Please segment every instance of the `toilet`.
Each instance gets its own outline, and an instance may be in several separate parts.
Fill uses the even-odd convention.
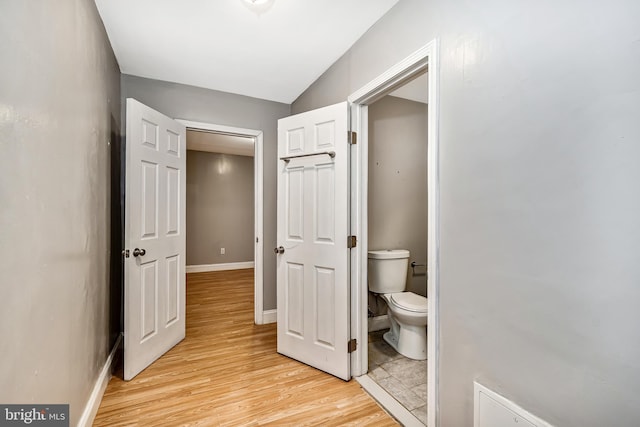
[[[427,339],[426,335],[427,315],[427,298],[405,290],[408,265],[410,254],[409,250],[374,250],[368,252],[368,285],[369,291],[377,294],[385,300],[388,308],[388,313],[391,329],[383,335],[384,340],[399,353],[411,359],[424,361],[427,357]]]

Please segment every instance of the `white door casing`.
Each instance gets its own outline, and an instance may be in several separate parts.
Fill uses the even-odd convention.
[[[357,233],[359,238],[358,247],[352,251],[352,297],[354,301],[352,336],[365,341],[367,333],[367,223],[368,119],[368,105],[374,102],[423,70],[428,69],[428,134],[427,138],[428,208],[427,269],[428,273],[427,290],[428,299],[427,370],[427,425],[435,427],[439,425],[438,413],[439,407],[438,379],[439,353],[439,264],[440,196],[439,173],[439,101],[440,97],[439,58],[439,40],[434,39],[391,67],[349,96],[348,100],[352,106],[352,129],[358,132],[358,143],[355,147],[352,166],[354,172],[352,209],[354,213],[351,231]],[[366,375],[368,368],[368,354],[367,347],[363,345],[357,350],[352,370],[353,376]]]
[[[269,318],[263,308],[264,293],[263,291],[264,257],[264,220],[263,222],[264,211],[263,150],[264,140],[262,131],[253,129],[234,127],[224,125],[180,119],[175,120],[184,125],[187,129],[211,131],[215,133],[219,133],[250,137],[254,139],[254,223],[255,239],[254,262],[254,323],[259,324],[272,323],[277,320]]]
[[[345,102],[278,120],[278,163],[277,244],[285,250],[277,256],[277,346],[278,352],[346,380],[350,380],[350,356],[348,352],[350,305],[347,240],[349,215],[348,210],[348,104]],[[282,157],[291,157],[288,161]]]
[[[125,258],[124,333],[124,379],[130,380],[185,337],[185,261],[186,245],[185,226],[186,196],[186,135],[185,126],[129,97],[126,103],[127,135],[126,148],[125,247],[130,256]],[[145,251],[137,255],[136,249]]]

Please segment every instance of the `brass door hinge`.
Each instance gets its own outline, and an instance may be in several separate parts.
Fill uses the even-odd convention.
[[[353,145],[357,144],[357,132],[353,131],[348,131],[348,142]]]
[[[347,246],[349,249],[354,248],[357,246],[357,237],[355,236],[348,236]]]
[[[352,339],[348,341],[348,353],[352,353],[353,352],[357,349],[357,341],[356,339]]]

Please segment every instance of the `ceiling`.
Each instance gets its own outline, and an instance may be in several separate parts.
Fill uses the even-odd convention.
[[[211,152],[236,155],[245,156],[254,156],[254,138],[211,132],[187,129],[186,133],[187,143],[187,150]]]
[[[428,73],[424,73],[390,93],[389,95],[406,99],[426,104],[428,104]]]
[[[250,6],[243,0],[95,0],[122,72],[126,74],[191,85],[290,104],[312,83],[341,56],[380,18],[399,0],[269,0],[265,6]]]

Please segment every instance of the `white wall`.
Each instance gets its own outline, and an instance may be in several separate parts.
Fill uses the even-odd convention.
[[[440,364],[439,386],[441,427],[472,426],[473,379],[479,381],[554,425],[571,427],[640,425],[640,309],[640,166],[640,2],[628,0],[574,2],[545,0],[525,1],[402,0],[292,105],[294,113],[344,100],[351,93],[428,41],[438,37],[441,43],[440,168],[441,199]]]

